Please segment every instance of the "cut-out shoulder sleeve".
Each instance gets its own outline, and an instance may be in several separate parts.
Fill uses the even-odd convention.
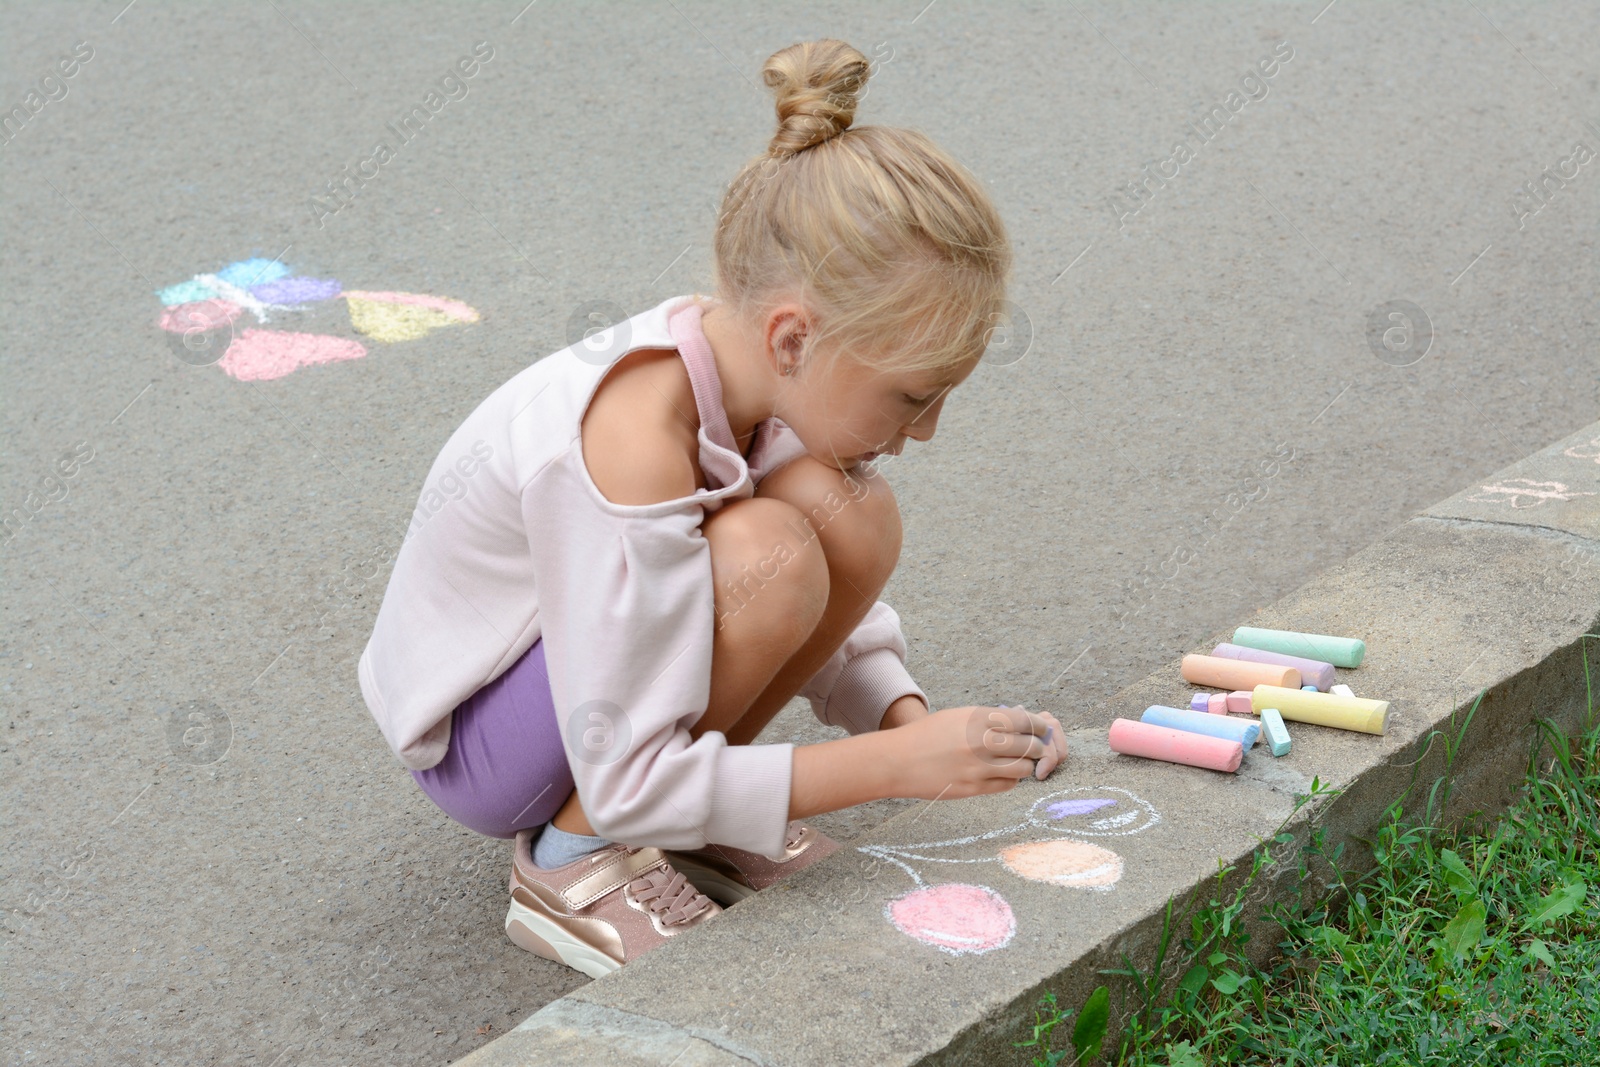
[[[687,849],[719,842],[773,857],[782,855],[788,819],[793,745],[727,745],[725,734],[711,730],[692,741],[688,729],[702,717],[709,701],[714,608],[710,548],[702,534],[702,494],[639,507],[606,506],[584,482],[577,440],[570,451],[523,487],[521,504],[533,561],[549,682],[572,773],[587,817],[598,835],[630,845]]]

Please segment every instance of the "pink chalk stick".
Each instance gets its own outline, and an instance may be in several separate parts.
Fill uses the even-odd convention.
[[[1213,694],[1208,697],[1208,705],[1206,709],[1210,714],[1219,715],[1223,715],[1228,712],[1227,697],[1225,694]]]
[[[1114,752],[1226,772],[1237,772],[1243,757],[1243,745],[1239,742],[1144,723],[1118,717],[1110,727],[1109,742]]]
[[[1231,713],[1249,715],[1254,715],[1252,704],[1253,693],[1249,691],[1237,691],[1225,695],[1226,710]]]
[[[1300,672],[1302,685],[1313,685],[1320,691],[1326,692],[1335,681],[1335,668],[1331,663],[1275,652],[1244,647],[1229,643],[1220,643],[1212,652],[1212,656],[1252,662],[1272,664],[1296,668]]]
[[[1191,654],[1182,657],[1180,671],[1182,678],[1191,684],[1231,690],[1260,685],[1269,685],[1298,689],[1301,683],[1299,671],[1292,667],[1211,656]]]

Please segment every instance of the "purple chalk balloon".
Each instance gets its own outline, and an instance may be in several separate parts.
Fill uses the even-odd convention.
[[[332,299],[342,292],[342,285],[338,280],[304,277],[287,277],[250,287],[250,296],[269,304],[294,304]]]
[[[1047,810],[1052,818],[1061,818],[1077,815],[1086,814],[1115,803],[1114,799],[1096,798],[1059,801],[1048,806]]]
[[[1303,685],[1313,685],[1319,691],[1326,692],[1335,681],[1335,669],[1331,663],[1245,647],[1229,643],[1223,643],[1217,645],[1211,654],[1216,657],[1296,668],[1300,673]]]

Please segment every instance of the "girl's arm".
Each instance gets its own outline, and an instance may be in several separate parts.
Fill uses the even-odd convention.
[[[926,717],[930,712],[929,706],[915,694],[906,694],[890,704],[881,721],[879,729],[886,730],[905,725]]]
[[[877,731],[793,748],[788,818],[800,819],[890,797],[952,800],[1012,789],[1020,778],[1033,775],[1043,780],[1066,756],[1066,739],[1053,715],[1012,708],[970,707],[946,708],[936,714],[922,713],[900,728]],[[905,714],[902,697],[887,715]]]

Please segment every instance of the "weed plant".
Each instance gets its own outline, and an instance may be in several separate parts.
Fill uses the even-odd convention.
[[[1174,944],[1173,902],[1169,900],[1154,963],[1147,973],[1130,962],[1102,973],[1125,981],[1134,1008],[1106,1061],[1121,1067],[1206,1067],[1210,1065],[1439,1065],[1518,1065],[1558,1067],[1600,1064],[1600,733],[1591,686],[1587,726],[1570,740],[1552,720],[1540,720],[1522,795],[1492,826],[1475,815],[1446,830],[1439,824],[1450,790],[1450,766],[1483,697],[1481,693],[1453,738],[1444,733],[1446,773],[1431,786],[1421,815],[1406,815],[1401,797],[1386,812],[1371,846],[1374,866],[1357,875],[1341,867],[1342,847],[1328,851],[1313,813],[1308,842],[1299,848],[1297,889],[1258,917],[1282,935],[1277,957],[1258,967],[1246,956],[1244,920],[1250,889],[1274,861],[1272,845],[1296,841],[1286,829],[1306,805],[1337,794],[1316,779],[1272,838],[1253,853],[1250,871],[1230,895],[1223,890],[1232,866],[1220,867],[1211,893],[1187,917],[1188,933]],[[1099,1056],[1108,1021],[1109,986],[1099,986],[1079,1010],[1060,1010],[1052,993],[1042,999],[1031,1039],[1016,1047],[1038,1049],[1032,1067],[1091,1063]],[[1051,1050],[1053,1030],[1076,1015],[1067,1047]],[[1302,899],[1319,878],[1322,891],[1312,904]],[[1161,978],[1183,972],[1174,988]]]

